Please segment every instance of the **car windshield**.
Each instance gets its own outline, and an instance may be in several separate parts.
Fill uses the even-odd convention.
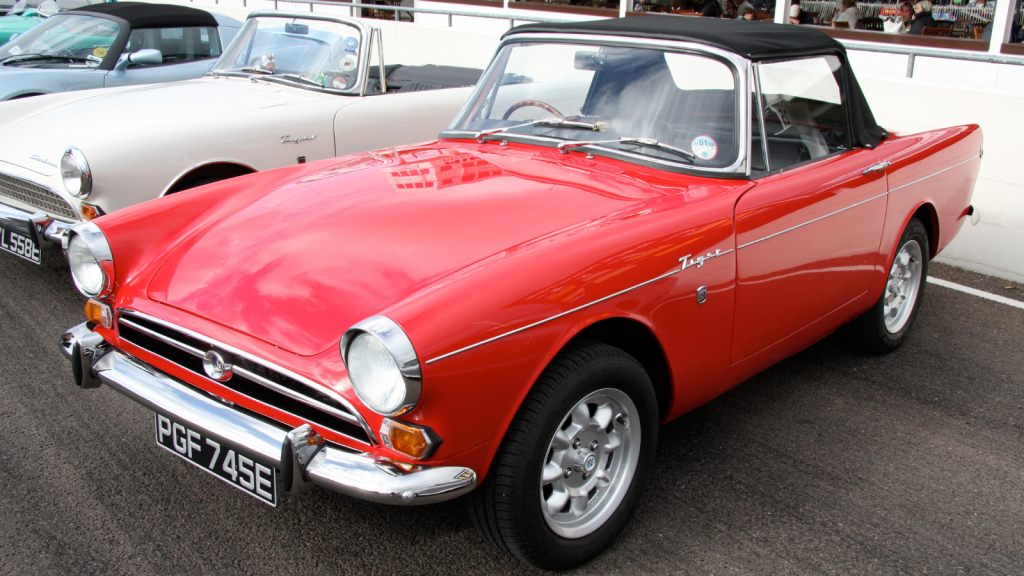
[[[7,65],[58,65],[64,67],[98,66],[119,34],[120,26],[112,21],[92,16],[59,14],[48,19],[0,48],[0,63]]]
[[[564,151],[603,153],[594,146],[578,146],[579,141],[600,141],[603,148],[696,167],[720,168],[732,165],[738,157],[739,127],[737,78],[734,68],[727,62],[704,54],[654,49],[555,43],[519,43],[504,46],[460,115],[448,129],[452,131],[490,134],[486,138],[507,138],[522,135],[549,138],[562,143]],[[567,122],[545,122],[564,118]]]
[[[11,8],[9,11],[10,15],[18,14],[30,9],[38,7],[44,0],[18,0]]]
[[[259,75],[309,89],[325,89],[347,92],[357,92],[363,41],[360,30],[354,26],[338,22],[312,19],[272,17],[258,17],[249,19],[227,50],[214,66],[212,73],[220,75]]]
[[[10,8],[9,15],[13,15],[22,13],[30,9],[36,9],[42,16],[50,16],[56,13],[60,10],[67,10],[92,4],[94,0],[19,0]]]

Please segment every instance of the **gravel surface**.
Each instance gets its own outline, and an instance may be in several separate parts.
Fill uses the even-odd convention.
[[[572,574],[1023,574],[1024,563],[1024,311],[930,284],[915,329],[904,348],[886,357],[868,357],[851,351],[837,334],[662,428],[653,481],[628,529],[604,554]],[[77,391],[56,342],[65,329],[82,321],[82,304],[57,253],[40,267],[0,253],[0,332],[5,338],[0,380],[0,574],[525,574],[534,572],[492,550],[474,532],[460,501],[415,508],[377,506],[319,490],[296,499],[283,496],[277,510],[264,505],[154,445],[152,414],[109,389]],[[996,289],[1009,283],[944,266],[934,266],[936,276],[1015,298],[1020,291]]]

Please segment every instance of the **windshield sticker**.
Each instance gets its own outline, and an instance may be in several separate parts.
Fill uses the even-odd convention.
[[[711,160],[717,156],[717,142],[709,136],[705,135],[701,135],[693,139],[691,143],[691,151],[699,158],[703,160]]]
[[[341,90],[346,88],[348,84],[345,78],[340,76],[338,76],[333,78],[332,82],[333,88]]]
[[[356,63],[354,59],[350,57],[346,57],[341,60],[340,65],[341,69],[347,72],[353,71],[356,67]]]
[[[12,46],[9,50],[9,52],[13,55],[19,55],[23,52],[20,46]]]
[[[359,43],[357,38],[353,37],[349,37],[344,40],[344,51],[347,53],[355,54],[357,51]]]
[[[97,57],[101,58],[105,57],[108,53],[107,49],[103,47],[97,47],[93,50],[92,54]]]

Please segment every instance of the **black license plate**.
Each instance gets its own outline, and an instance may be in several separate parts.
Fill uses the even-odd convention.
[[[39,264],[41,261],[40,248],[37,242],[30,236],[20,232],[4,228],[0,228],[0,249],[35,263]]]
[[[276,508],[277,501],[275,469],[262,464],[246,452],[229,448],[218,441],[160,414],[155,414],[155,427],[156,441],[158,445],[252,496]]]

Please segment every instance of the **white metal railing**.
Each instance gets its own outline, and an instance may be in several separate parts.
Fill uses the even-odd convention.
[[[416,13],[448,15],[448,28],[453,26],[453,16],[461,16],[494,19],[509,20],[509,28],[514,27],[516,21],[529,22],[549,22],[556,23],[571,22],[571,20],[531,16],[520,14],[513,15],[506,13],[502,14],[478,12],[471,12],[442,9],[434,9],[361,3],[320,0],[273,0],[274,9],[277,10],[279,3],[309,5],[311,13],[314,5],[326,5],[334,7],[349,7],[349,17],[356,17],[355,9],[364,9],[378,11],[393,11],[395,21],[400,21],[401,13]],[[243,7],[247,7],[248,0],[242,0]],[[190,0],[193,4],[196,0]]]
[[[987,23],[993,21],[995,9],[991,7],[974,5],[933,5],[933,14],[935,20],[978,23]],[[829,0],[802,0],[800,4],[802,8],[818,14],[821,22],[826,23],[831,21],[838,9],[837,2]],[[858,3],[858,7],[863,18],[875,18],[887,16],[895,16],[898,12],[899,7],[903,2],[894,3]],[[1024,11],[1016,15],[1015,20],[1019,25],[1024,21]]]
[[[314,5],[323,5],[335,7],[348,7],[350,17],[358,16],[355,11],[361,9],[380,11],[393,11],[396,21],[400,21],[401,13],[415,13],[448,15],[448,27],[453,27],[453,16],[507,20],[510,28],[514,26],[516,21],[525,22],[541,22],[566,23],[570,20],[525,15],[521,13],[513,14],[506,12],[473,12],[432,8],[424,8],[323,0],[273,0],[274,9],[278,9],[279,2],[291,5],[309,5],[310,12],[314,11]],[[922,57],[1016,65],[1024,65],[1024,56],[1007,55],[997,53],[947,49],[940,49],[914,46],[838,39],[850,50],[903,55],[908,56],[907,77],[912,77],[917,56]],[[831,0],[805,0],[800,4],[810,10],[817,8],[824,10],[830,7],[834,11],[837,5]],[[898,7],[898,4],[859,4],[863,15],[865,7],[871,7],[875,14],[879,14],[882,9]],[[964,10],[965,17],[973,17],[974,11],[991,10],[979,7],[953,6],[942,6],[942,9],[960,8]],[[247,7],[247,0],[243,0],[243,6]]]

